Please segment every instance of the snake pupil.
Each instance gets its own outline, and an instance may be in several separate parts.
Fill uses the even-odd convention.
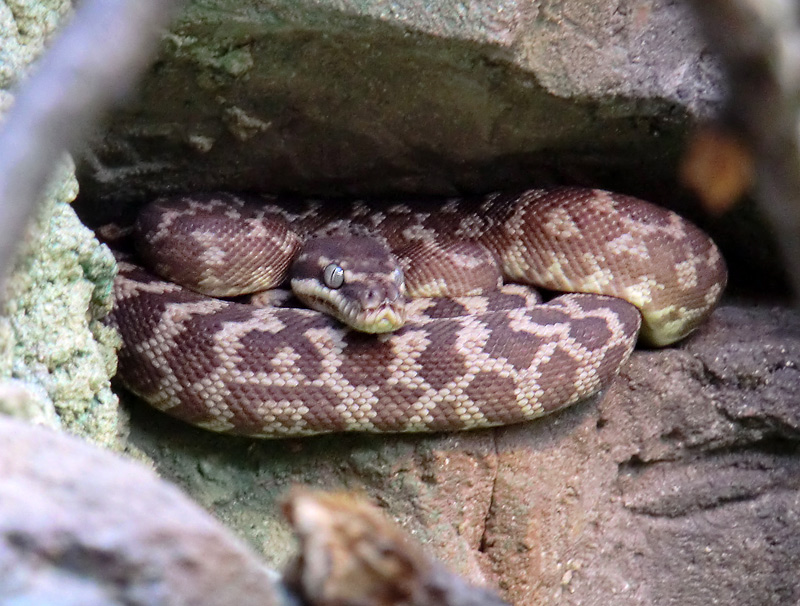
[[[333,289],[339,289],[344,283],[344,271],[341,266],[331,263],[324,268],[323,273],[323,280],[326,286]]]

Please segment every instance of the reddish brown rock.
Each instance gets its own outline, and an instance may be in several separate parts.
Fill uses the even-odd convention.
[[[800,415],[795,394],[800,386],[800,317],[783,310],[724,308],[715,315],[712,323],[678,349],[637,353],[604,401],[582,413],[578,409],[532,431],[519,427],[498,434],[499,472],[486,534],[487,552],[512,603],[544,604],[557,597],[564,604],[596,605],[793,603],[800,595],[800,585],[792,571],[800,562],[797,535],[800,518],[797,442]]]

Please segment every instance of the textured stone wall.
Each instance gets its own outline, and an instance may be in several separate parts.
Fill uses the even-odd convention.
[[[17,234],[21,254],[8,282],[0,328],[2,347],[0,365],[0,410],[78,434],[108,446],[116,443],[119,415],[117,397],[110,391],[109,379],[116,369],[115,353],[116,337],[98,322],[108,309],[114,263],[110,253],[78,219],[70,205],[78,190],[72,160],[67,158],[54,171],[52,182],[42,202],[34,222],[26,234]],[[24,77],[60,23],[69,18],[71,3],[64,1],[9,1],[0,3],[0,110],[6,110],[13,101],[12,91],[14,84]]]
[[[123,201],[137,202],[156,191],[225,188],[283,191],[299,194],[356,195],[450,194],[515,188],[555,181],[600,181],[651,192],[671,181],[683,136],[691,119],[708,113],[720,96],[720,72],[695,35],[689,14],[679,3],[662,1],[478,2],[243,2],[191,2],[165,38],[160,58],[143,84],[139,100],[114,116],[78,171],[89,212],[95,220],[112,219]]]

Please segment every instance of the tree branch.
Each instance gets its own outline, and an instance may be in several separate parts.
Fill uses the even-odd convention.
[[[5,280],[14,261],[18,244],[53,169],[64,152],[73,150],[80,145],[102,112],[126,95],[157,47],[161,28],[166,24],[176,2],[172,0],[88,0],[80,5],[72,20],[41,59],[34,74],[22,84],[0,130],[0,283],[0,293],[4,292]]]

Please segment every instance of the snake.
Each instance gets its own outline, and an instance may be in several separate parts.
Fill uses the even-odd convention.
[[[668,346],[686,337],[706,320],[720,300],[728,275],[719,248],[705,232],[670,210],[627,195],[589,188],[556,187],[442,200],[328,201],[216,192],[163,196],[143,206],[135,225],[136,255],[120,258],[109,322],[122,337],[117,376],[124,387],[156,408],[189,423],[212,431],[261,438],[278,438],[351,431],[374,433],[457,431],[522,423],[585,400],[605,390],[639,342],[652,347]],[[545,303],[533,293],[533,287],[554,295]],[[292,295],[276,295],[289,284]]]

